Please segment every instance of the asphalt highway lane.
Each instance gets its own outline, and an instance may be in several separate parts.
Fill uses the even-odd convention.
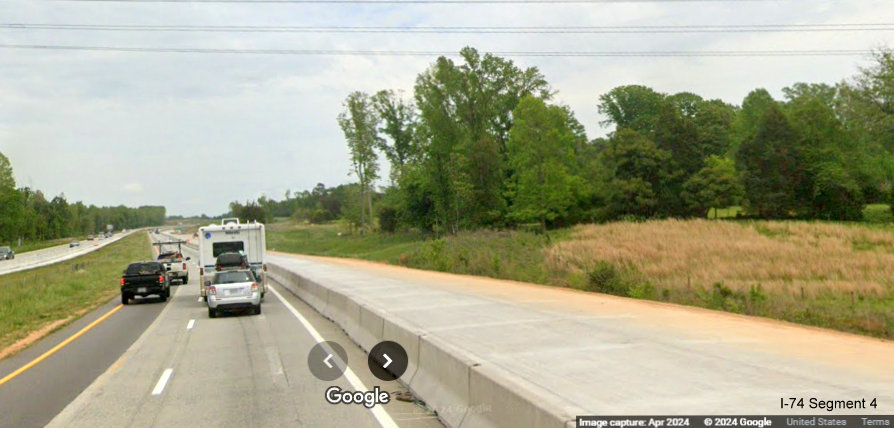
[[[345,390],[357,390],[345,376],[328,383],[314,378],[308,367],[308,353],[317,342],[315,336],[299,321],[298,316],[305,318],[319,337],[340,343],[348,352],[349,366],[366,389],[380,388],[390,392],[404,389],[397,383],[380,381],[369,372],[365,354],[336,326],[282,288],[267,293],[261,315],[232,314],[214,319],[208,318],[207,307],[199,298],[196,258],[193,250],[183,249],[191,257],[191,283],[173,287],[172,298],[166,303],[150,303],[125,306],[84,336],[0,388],[0,400],[11,408],[29,401],[30,407],[21,409],[16,424],[7,419],[1,423],[22,427],[44,425],[64,427],[173,426],[351,426],[361,427],[404,426],[436,427],[441,425],[435,416],[420,405],[393,400],[374,412],[360,405],[334,405],[326,402],[324,395],[329,386],[338,386]],[[32,387],[35,378],[51,390],[61,373],[80,371],[78,387],[72,385],[68,394],[54,398],[54,406],[41,394],[6,400]],[[125,329],[131,336],[131,343],[110,349],[103,342],[122,333]],[[128,324],[120,321],[128,317],[140,318],[142,324]],[[154,319],[144,314],[148,309],[156,311]],[[92,366],[89,374],[77,364]],[[27,359],[23,355],[16,358],[20,363]],[[3,363],[13,369],[15,364]]]
[[[102,322],[39,363],[0,386],[0,427],[26,428],[43,426],[47,423],[110,366],[125,352],[161,312],[165,304],[154,298],[141,300],[117,311]],[[32,361],[78,332],[86,326],[120,305],[120,299],[116,297],[68,326],[43,339],[27,349],[0,362],[0,379]]]

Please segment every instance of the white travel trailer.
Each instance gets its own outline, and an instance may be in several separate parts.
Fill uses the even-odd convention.
[[[201,297],[207,297],[207,283],[211,280],[217,270],[216,262],[219,255],[225,253],[239,253],[246,256],[249,266],[257,278],[263,296],[266,290],[266,249],[265,228],[263,224],[255,222],[249,223],[240,223],[239,218],[224,218],[219,225],[214,224],[198,228]]]

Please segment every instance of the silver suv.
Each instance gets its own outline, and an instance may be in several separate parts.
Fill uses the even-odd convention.
[[[1,248],[0,246],[0,260],[10,260],[15,258],[15,253],[10,247],[6,246],[2,246]]]
[[[232,270],[216,272],[211,281],[204,283],[208,288],[207,304],[210,318],[215,318],[219,312],[233,310],[248,309],[256,315],[261,313],[261,306],[260,287],[252,271],[248,269],[242,270]]]

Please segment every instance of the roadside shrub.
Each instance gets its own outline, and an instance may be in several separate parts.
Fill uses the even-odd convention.
[[[320,208],[313,211],[310,216],[310,222],[314,224],[321,224],[329,221],[330,217],[330,213],[325,210]]]
[[[881,224],[894,222],[894,215],[892,212],[893,208],[887,204],[867,204],[862,212],[864,221],[868,223],[876,223]]]
[[[594,267],[590,269],[588,273],[587,290],[600,292],[617,295],[626,296],[628,291],[628,285],[624,279],[621,272],[614,264],[604,261],[600,261]]]
[[[392,233],[396,230],[398,222],[398,214],[397,210],[391,207],[381,207],[378,212],[379,222],[379,226],[381,230],[385,232]]]
[[[711,302],[713,307],[726,309],[728,306],[728,300],[733,294],[733,290],[721,282],[717,282],[713,284],[711,295]]]
[[[655,287],[651,284],[647,282],[640,282],[631,287],[628,291],[628,295],[631,297],[641,299],[651,299],[655,296],[656,292]]]

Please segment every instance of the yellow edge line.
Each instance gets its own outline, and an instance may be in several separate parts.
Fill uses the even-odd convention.
[[[124,306],[120,304],[73,335],[44,353],[35,359],[6,376],[0,380],[0,385],[2,385],[16,377],[39,363],[49,357],[81,336],[112,315]]]

